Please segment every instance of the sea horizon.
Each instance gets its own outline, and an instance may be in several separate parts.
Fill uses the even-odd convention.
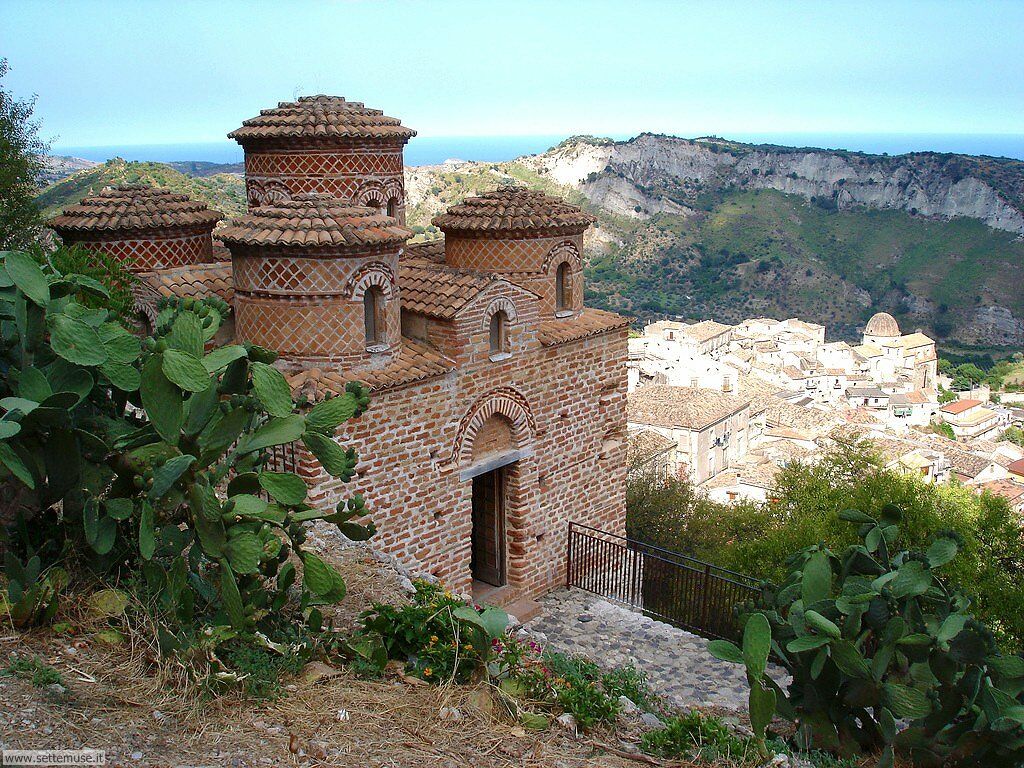
[[[762,132],[714,134],[722,138],[746,143],[894,155],[926,151],[1011,158],[1024,161],[1024,134],[842,133],[795,133]],[[508,135],[504,136],[429,136],[412,138],[405,151],[405,161],[408,166],[436,165],[449,160],[488,162],[504,162],[521,156],[542,153],[566,139],[568,135]],[[221,141],[162,144],[132,144],[93,146],[55,144],[50,150],[51,155],[76,157],[101,163],[116,156],[131,161],[173,162],[196,161],[223,164],[242,162],[242,147],[227,139]],[[629,140],[629,135],[615,135],[608,137],[618,141]]]

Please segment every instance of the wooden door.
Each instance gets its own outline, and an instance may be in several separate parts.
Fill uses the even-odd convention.
[[[496,586],[505,585],[504,492],[501,468],[472,478],[472,567],[473,578]]]

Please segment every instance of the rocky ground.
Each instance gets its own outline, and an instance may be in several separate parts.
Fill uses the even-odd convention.
[[[683,708],[714,708],[740,712],[747,708],[748,687],[742,666],[715,659],[707,650],[708,641],[701,637],[608,602],[595,595],[576,589],[554,592],[541,599],[542,613],[528,624],[527,629],[544,635],[546,647],[564,652],[582,654],[610,667],[631,663],[646,674],[651,688],[675,706]],[[768,672],[783,688],[790,682],[782,670],[772,667]]]

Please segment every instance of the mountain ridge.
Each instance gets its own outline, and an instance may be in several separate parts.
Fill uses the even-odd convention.
[[[736,321],[752,315],[793,316],[827,324],[835,337],[854,340],[869,315],[881,309],[895,314],[905,328],[921,328],[952,346],[1024,347],[1024,261],[1020,199],[1024,199],[1024,161],[935,153],[889,156],[842,151],[748,145],[712,137],[689,139],[644,134],[624,142],[585,136],[570,137],[545,152],[496,163],[464,161],[405,168],[408,222],[421,238],[440,237],[430,218],[467,196],[511,182],[557,194],[593,213],[599,221],[585,237],[589,303],[644,319],[668,315]],[[245,211],[244,181],[224,167],[203,163],[130,163],[116,159],[67,177],[39,196],[49,215],[108,184],[142,180],[191,194],[231,217]]]

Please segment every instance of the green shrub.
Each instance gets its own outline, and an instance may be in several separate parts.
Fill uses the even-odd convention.
[[[29,656],[21,655],[12,659],[4,671],[7,674],[27,680],[35,687],[41,688],[56,684],[64,685],[64,679],[59,671],[43,662],[38,656]]]
[[[407,672],[430,682],[469,682],[475,675],[486,671],[488,662],[493,660],[495,647],[502,645],[509,616],[498,608],[470,606],[439,586],[419,581],[412,604],[399,606],[377,603],[361,615],[362,631],[350,644],[352,657],[381,669],[388,658],[405,662]]]
[[[1024,647],[1024,583],[1018,575],[1024,572],[1024,541],[1020,521],[1006,501],[990,494],[976,495],[971,489],[954,484],[932,485],[913,475],[884,469],[869,444],[854,444],[828,451],[816,465],[790,464],[777,475],[772,501],[761,504],[747,501],[730,505],[713,502],[684,481],[632,480],[627,490],[627,532],[633,538],[691,555],[766,580],[779,582],[787,577],[786,561],[792,552],[823,542],[836,551],[856,542],[856,532],[836,517],[841,510],[854,507],[876,517],[889,500],[903,510],[899,547],[927,541],[944,531],[955,531],[963,542],[960,555],[946,576],[971,596],[975,614],[987,622],[1005,649],[1014,650]]]
[[[251,698],[273,700],[281,697],[283,693],[282,678],[286,676],[293,676],[301,671],[307,659],[306,654],[290,649],[283,653],[261,648],[246,642],[230,641],[217,651],[219,658],[232,672],[238,676],[245,691]]]
[[[49,554],[81,553],[78,565],[129,579],[140,571],[159,612],[161,649],[170,653],[199,638],[226,640],[277,632],[296,622],[317,630],[322,619],[317,606],[342,599],[346,585],[335,569],[304,547],[304,522],[320,519],[336,524],[348,538],[367,539],[374,528],[352,522],[366,513],[361,496],[340,500],[334,513],[317,510],[306,503],[306,484],[297,474],[267,470],[268,450],[301,440],[329,474],[344,481],[351,479],[357,456],[334,442],[338,426],[367,408],[368,392],[358,384],[302,414],[296,412],[288,383],[273,363],[276,353],[249,344],[205,350],[230,309],[218,299],[163,301],[153,335],[141,340],[123,328],[109,305],[109,290],[95,278],[63,273],[25,253],[7,252],[0,275],[0,366],[6,371],[0,385],[0,481],[20,483],[27,491],[22,504],[34,511],[33,526],[20,525],[12,547],[29,554],[32,535],[60,543]],[[284,615],[289,589],[299,582],[297,615]],[[301,583],[288,555],[295,552],[302,567]]]
[[[743,760],[751,748],[749,740],[739,738],[719,719],[696,710],[666,719],[664,727],[648,731],[641,736],[640,746],[644,752],[661,758],[679,758],[712,761],[736,759]]]
[[[901,516],[898,508],[887,504],[878,516],[846,509],[839,518],[857,526],[858,541],[838,556],[822,544],[805,548],[788,559],[789,576],[777,587],[767,586],[760,601],[750,607],[742,650],[728,641],[714,641],[709,649],[718,658],[746,665],[750,682],[762,680],[772,688],[778,713],[797,724],[795,743],[800,750],[821,749],[848,757],[882,751],[879,767],[892,768],[895,750],[908,755],[916,765],[949,765],[982,758],[992,765],[1019,765],[1024,758],[1024,657],[999,654],[992,634],[968,613],[969,600],[950,586],[942,574],[958,555],[959,543],[954,533],[934,537],[926,549],[899,549]],[[747,643],[753,626],[793,678],[786,693],[764,676],[763,654],[751,654]],[[764,719],[752,686],[751,721]]]

